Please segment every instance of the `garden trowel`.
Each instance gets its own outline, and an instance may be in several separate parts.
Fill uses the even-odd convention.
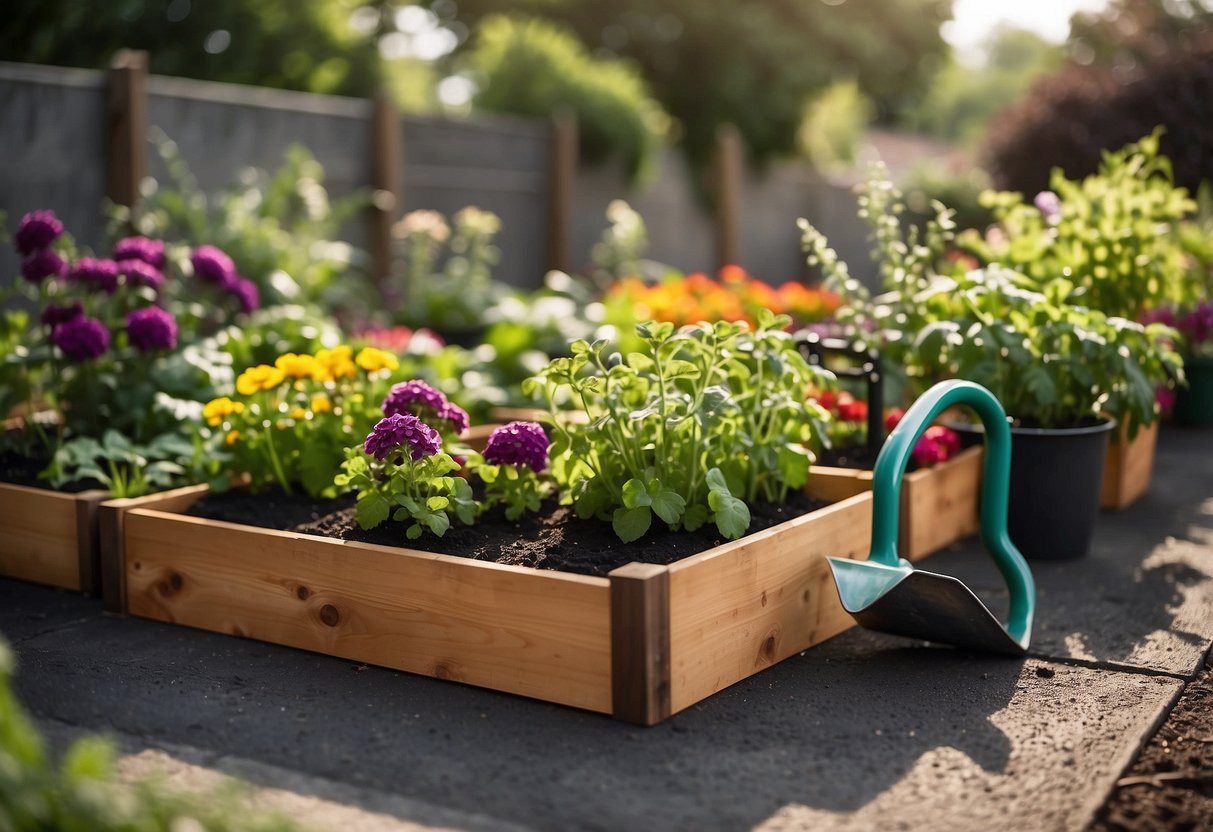
[[[934,386],[913,404],[887,439],[877,459],[873,479],[873,526],[871,551],[867,561],[828,557],[843,607],[868,629],[967,648],[1016,655],[1025,654],[1030,640],[1035,602],[1035,585],[1027,563],[1011,541],[1007,531],[1007,509],[1011,438],[1006,416],[996,397],[983,386],[967,381],[945,381]],[[984,544],[1006,581],[1011,599],[1005,627],[975,594],[956,578],[917,569],[896,554],[901,482],[916,441],[943,409],[965,404],[977,413],[984,424],[986,441],[981,504],[981,533]]]

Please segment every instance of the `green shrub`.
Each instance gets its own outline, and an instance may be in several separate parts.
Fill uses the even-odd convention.
[[[640,75],[629,65],[619,60],[601,60],[593,58],[575,36],[552,24],[497,15],[486,18],[479,26],[469,59],[481,85],[474,101],[479,109],[543,117],[565,109],[577,117],[582,155],[587,161],[596,162],[614,156],[622,159],[634,177],[639,177],[650,168],[665,118],[658,104],[651,98]]]

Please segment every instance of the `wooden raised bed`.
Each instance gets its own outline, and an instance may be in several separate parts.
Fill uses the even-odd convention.
[[[1101,509],[1122,510],[1133,504],[1149,490],[1160,422],[1156,421],[1150,425],[1140,428],[1132,441],[1128,440],[1128,425],[1121,425],[1109,443],[1105,464],[1100,502]]]
[[[99,555],[96,517],[98,506],[110,496],[101,490],[67,493],[0,482],[0,575],[92,594],[99,590]]]
[[[964,451],[946,462],[905,475],[902,482],[899,521],[899,548],[903,556],[914,561],[979,531],[979,497],[982,474],[982,447],[974,447]],[[871,491],[873,472],[868,470],[813,466],[812,475],[826,499],[841,499],[852,495]]]
[[[121,583],[109,595],[117,607],[134,615],[252,638],[605,713],[651,725],[760,670],[843,631],[855,623],[841,606],[824,556],[867,557],[873,504],[867,492],[668,566],[632,563],[602,578],[488,563],[464,558],[262,529],[179,514],[202,493],[200,489],[105,509],[114,539],[108,573]]]

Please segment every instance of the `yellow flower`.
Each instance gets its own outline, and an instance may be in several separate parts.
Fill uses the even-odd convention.
[[[321,394],[315,394],[310,401],[310,407],[314,413],[327,413],[333,411],[333,406],[331,401],[327,395]]]
[[[366,347],[359,352],[356,358],[357,365],[369,373],[376,372],[383,369],[394,370],[399,367],[399,362],[396,356],[386,351],[371,347]]]
[[[278,357],[274,365],[287,377],[294,378],[309,378],[320,381],[326,378],[327,372],[323,365],[319,363],[313,355],[288,353]]]
[[[244,403],[234,401],[225,396],[213,399],[204,406],[203,415],[209,426],[218,426],[230,415],[242,413],[244,409]]]
[[[236,380],[236,388],[241,395],[250,396],[262,390],[270,390],[283,382],[285,375],[283,371],[276,367],[262,364],[245,370]]]
[[[352,347],[341,345],[331,349],[322,349],[316,352],[315,359],[327,373],[327,380],[338,380],[342,378],[353,378],[357,373],[357,369],[352,357]]]
[[[307,415],[307,411],[303,407],[296,406],[288,414],[290,418],[296,421],[301,421],[306,419]]]
[[[239,436],[239,431],[235,430],[231,430],[226,434],[225,441],[228,446],[233,445],[237,440]]]

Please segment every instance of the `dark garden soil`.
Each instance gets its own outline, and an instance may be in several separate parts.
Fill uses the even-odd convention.
[[[1091,828],[1091,832],[1119,832],[1126,830],[1153,832],[1213,829],[1213,669],[1208,668],[1186,687],[1179,701],[1166,721],[1142,752],[1130,771],[1118,782],[1116,790]]]
[[[538,513],[530,514],[516,522],[506,520],[502,511],[483,515],[474,526],[454,525],[441,539],[427,533],[412,542],[404,536],[408,524],[389,521],[370,531],[362,530],[355,524],[352,498],[316,500],[303,496],[288,496],[277,490],[255,495],[234,491],[206,496],[189,509],[191,515],[261,527],[460,556],[487,561],[600,576],[633,561],[668,564],[727,542],[712,525],[692,532],[672,532],[658,520],[641,540],[625,545],[615,535],[609,522],[578,519],[570,508],[548,500]],[[752,504],[750,534],[794,518],[826,505],[797,491],[784,505]]]
[[[818,458],[814,465],[863,470],[871,470],[875,467],[876,455],[865,446],[852,446],[850,447],[833,447],[822,451],[817,454]]]
[[[0,482],[41,489],[70,493],[77,493],[94,489],[105,489],[100,482],[91,479],[69,483],[54,489],[47,481],[38,478],[38,474],[46,468],[50,460],[45,457],[31,457],[10,451],[0,452]]]

